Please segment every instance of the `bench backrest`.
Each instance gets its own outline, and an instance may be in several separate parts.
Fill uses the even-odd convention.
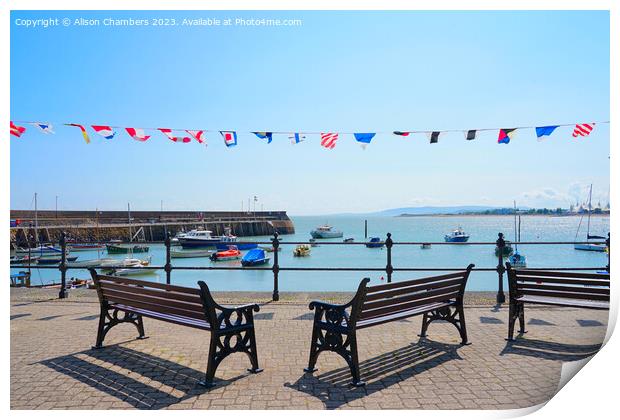
[[[130,306],[145,310],[182,316],[187,318],[211,321],[215,317],[215,310],[204,305],[205,301],[200,289],[179,286],[113,276],[100,275],[94,270],[90,270],[100,301],[102,305],[118,304]],[[213,310],[213,318],[209,314]]]
[[[515,299],[523,295],[551,297],[570,299],[605,301],[610,302],[610,274],[583,273],[535,270],[536,269],[514,269],[507,263],[510,299]]]
[[[365,320],[383,317],[389,320],[390,316],[397,317],[401,313],[423,307],[427,305],[452,301],[457,304],[461,304],[467,280],[474,265],[470,264],[466,270],[443,275],[389,283],[370,287],[366,286],[367,282],[363,281],[360,288],[362,293],[358,290],[359,299],[353,307],[351,315],[352,321]]]

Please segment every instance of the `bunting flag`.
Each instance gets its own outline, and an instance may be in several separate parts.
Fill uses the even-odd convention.
[[[202,130],[197,131],[195,130],[186,130],[186,132],[192,136],[195,140],[202,144],[206,142],[205,132]]]
[[[338,133],[321,133],[321,146],[322,146],[330,150],[335,148],[337,140],[338,140]]]
[[[53,128],[51,124],[45,123],[36,122],[34,123],[30,123],[34,126],[38,128],[39,128],[39,130],[45,134],[55,134],[53,130]]]
[[[498,141],[497,139],[498,144],[508,144],[512,138],[513,138],[516,133],[517,128],[513,128],[511,129],[501,129],[499,130]]]
[[[354,133],[354,136],[358,143],[359,142],[361,147],[364,149],[368,146],[373,138],[376,134],[377,133]]]
[[[402,136],[409,136],[410,134],[410,132],[393,131],[394,136],[395,135]]]
[[[431,144],[438,143],[441,135],[441,132],[437,131],[432,131],[434,132],[428,132],[427,135]]]
[[[115,136],[116,132],[109,126],[92,126],[93,130],[98,134],[107,139],[110,140]]]
[[[237,145],[237,135],[235,131],[219,131],[222,136],[224,140],[227,147],[232,147]]]
[[[538,141],[542,141],[544,136],[550,136],[559,126],[555,125],[557,126],[547,126],[535,127],[536,134],[537,138]]]
[[[168,137],[171,141],[176,142],[188,143],[192,141],[190,137],[186,137],[174,136],[171,129],[163,128],[158,128],[159,132],[160,131]]]
[[[263,139],[267,139],[267,142],[268,144],[272,142],[272,138],[273,134],[272,132],[253,132],[258,138]]]
[[[135,140],[143,142],[147,141],[151,136],[149,135],[145,135],[145,133],[143,129],[137,128],[126,128],[127,133]]]
[[[290,138],[292,144],[297,144],[305,140],[306,138],[306,136],[301,134],[302,133],[293,133],[289,136],[289,140]]]
[[[583,123],[581,124],[576,124],[572,135],[575,139],[579,136],[583,137],[587,136],[593,131],[595,123]]]
[[[477,135],[477,130],[468,130],[464,133],[465,135],[465,139],[468,140],[475,140]]]
[[[90,139],[86,130],[84,126],[79,124],[69,123],[71,124],[66,124],[64,125],[77,127],[80,129],[84,139],[87,144],[91,143],[90,142]]]
[[[16,125],[11,121],[10,122],[10,134],[14,136],[19,138],[26,130],[25,127],[18,126]]]

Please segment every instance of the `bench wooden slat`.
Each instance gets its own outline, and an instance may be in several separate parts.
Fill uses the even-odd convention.
[[[151,318],[176,324],[210,331],[211,327],[207,320],[201,319],[190,318],[182,316],[162,313],[124,304],[113,304],[109,307],[125,311],[134,313]]]
[[[410,310],[386,315],[373,318],[364,319],[357,322],[357,328],[360,329],[389,322],[407,318],[413,316],[423,314],[433,310],[452,305],[452,302],[437,302],[414,308]]]
[[[609,287],[610,283],[608,280],[580,280],[576,278],[562,278],[546,277],[532,276],[534,277],[526,276],[522,276],[517,275],[517,281],[523,283],[543,283],[566,284],[573,285],[594,286]]]
[[[577,299],[590,300],[605,301],[609,301],[609,296],[602,295],[598,294],[584,293],[566,292],[545,290],[531,289],[519,289],[520,294],[535,296],[542,296],[557,297],[561,299]]]
[[[170,299],[152,296],[141,293],[141,292],[137,287],[133,287],[134,290],[111,290],[113,289],[104,290],[104,297],[109,300],[113,300],[117,297],[121,297],[126,299],[138,301],[147,304],[152,303],[164,307],[171,307],[195,312],[198,314],[202,314],[202,319],[206,316],[202,305],[198,305],[190,302],[174,300]]]
[[[103,275],[98,275],[98,280],[105,280],[117,283],[121,283],[139,285],[146,287],[159,289],[173,291],[195,295],[200,296],[200,292],[198,289],[194,288],[172,285],[128,278],[122,277],[118,277]]]
[[[458,284],[456,285],[451,285],[440,288],[433,289],[429,291],[419,291],[416,293],[411,293],[387,299],[373,301],[371,302],[365,302],[362,308],[362,315],[369,310],[392,306],[397,304],[409,302],[413,303],[428,298],[435,296],[442,295],[454,292],[458,292],[461,286]]]
[[[587,293],[606,295],[610,295],[610,289],[607,287],[589,287],[591,286],[575,287],[567,286],[560,284],[547,284],[529,283],[525,283],[517,282],[517,290],[519,291],[528,289],[537,290],[551,290],[568,292]]]
[[[568,307],[583,308],[599,310],[609,310],[609,302],[595,301],[588,301],[580,299],[565,299],[553,297],[534,296],[525,295],[515,299],[520,302],[527,303],[541,304],[559,306]]]
[[[187,310],[166,306],[156,304],[135,299],[131,297],[128,297],[124,294],[120,292],[116,292],[113,294],[108,294],[109,304],[118,303],[143,309],[161,313],[170,313],[196,319],[205,319],[204,313],[200,313],[196,311]]]
[[[446,279],[455,279],[459,278],[462,279],[466,276],[466,272],[457,272],[449,274],[418,279],[388,283],[381,285],[367,287],[367,294],[371,294],[379,291],[395,289],[423,284]]]
[[[371,302],[376,300],[383,299],[399,295],[402,295],[423,290],[430,290],[452,285],[458,285],[462,284],[462,278],[457,279],[451,279],[432,282],[416,286],[407,287],[369,294],[366,295],[365,302]]]
[[[361,312],[359,319],[366,319],[394,313],[411,309],[427,304],[455,300],[459,295],[458,291],[452,291],[412,302],[380,308]]]
[[[550,276],[560,278],[577,278],[581,279],[604,280],[609,280],[611,275],[607,274],[577,272],[545,271],[525,269],[526,270],[518,269],[514,272],[518,277],[531,276],[544,276],[542,277]]]
[[[202,308],[202,301],[200,297],[192,294],[182,293],[148,288],[135,285],[124,284],[107,281],[100,282],[104,295],[107,290],[115,290],[141,294],[168,299],[180,302],[186,302],[187,304],[198,305]]]

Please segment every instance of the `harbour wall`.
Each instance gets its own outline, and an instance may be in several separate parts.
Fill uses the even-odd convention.
[[[125,211],[65,211],[41,210],[36,213],[30,210],[11,210],[11,220],[19,220],[19,225],[10,229],[10,241],[18,246],[33,245],[40,242],[59,242],[62,232],[66,232],[68,240],[78,242],[106,242],[111,240],[134,241],[163,241],[167,231],[172,237],[179,232],[195,229],[211,230],[214,235],[222,235],[228,227],[232,233],[240,237],[270,235],[276,232],[280,234],[295,234],[294,224],[284,211],[238,212],[224,211],[133,211],[129,213]]]

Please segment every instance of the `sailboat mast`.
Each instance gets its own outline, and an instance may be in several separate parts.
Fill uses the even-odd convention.
[[[38,233],[38,211],[37,200],[38,194],[36,191],[34,194],[34,200],[35,220],[35,240],[37,244],[39,242]]]
[[[128,210],[128,216],[129,234],[129,242],[132,242],[132,236],[131,221],[130,204],[129,202],[127,206]]]
[[[588,212],[587,231],[587,240],[589,240],[590,224],[591,211],[591,207],[592,187],[592,183],[590,186],[589,198],[588,207]]]
[[[514,207],[514,222],[515,246],[515,250],[517,250],[517,246],[519,246],[515,243],[518,242],[517,235],[517,212],[516,201],[517,200],[513,201]]]

